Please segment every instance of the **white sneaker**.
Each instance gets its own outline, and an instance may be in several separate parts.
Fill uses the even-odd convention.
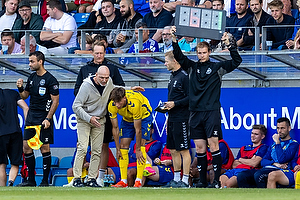
[[[70,183],[63,185],[63,187],[73,187],[73,181],[74,183],[73,179],[74,181],[74,177],[70,182]]]
[[[101,187],[104,187],[104,183],[103,179],[97,178],[96,180],[97,184]]]

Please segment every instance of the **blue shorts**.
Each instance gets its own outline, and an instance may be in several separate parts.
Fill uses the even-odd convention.
[[[240,172],[248,170],[249,169],[236,168],[235,169],[231,169],[226,171],[223,175],[226,175],[229,179],[234,176],[237,176]]]
[[[111,167],[111,168],[115,175],[116,181],[116,183],[120,181],[121,181],[121,177],[120,168],[118,167]],[[128,170],[132,168],[137,168],[135,167],[128,167]]]
[[[174,174],[172,170],[171,171],[171,167],[165,166],[157,166],[159,170],[159,177],[160,175],[159,182],[162,184],[166,184],[172,180],[173,180],[174,176]]]
[[[289,185],[287,186],[282,186],[285,187],[289,187],[287,188],[294,187],[295,184],[294,173],[292,170],[286,169],[280,169],[288,179],[289,181]],[[278,186],[281,187],[281,185]]]
[[[129,122],[125,121],[122,119],[120,127],[120,139],[125,138],[131,138],[133,141],[135,134],[134,122]],[[150,116],[144,119],[143,118],[141,123],[142,133],[142,139],[149,140],[150,140],[150,132],[152,120],[152,115],[150,115]]]

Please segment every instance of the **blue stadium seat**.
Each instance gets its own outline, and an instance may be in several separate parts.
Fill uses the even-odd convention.
[[[52,185],[55,186],[61,186],[68,183],[67,178],[67,170],[72,167],[71,160],[72,162],[73,156],[67,156],[69,157],[65,157],[61,158],[58,168],[53,168],[52,171]]]
[[[52,185],[55,186],[62,186],[66,184],[68,184],[67,176],[65,175],[61,175],[57,174],[53,176],[52,181]]]
[[[76,22],[77,26],[78,27],[83,24],[88,20],[90,13],[77,13],[73,16]]]

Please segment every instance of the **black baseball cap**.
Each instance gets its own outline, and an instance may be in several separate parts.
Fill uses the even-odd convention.
[[[24,6],[31,8],[30,2],[28,0],[24,0],[19,3],[19,8],[23,7]]]

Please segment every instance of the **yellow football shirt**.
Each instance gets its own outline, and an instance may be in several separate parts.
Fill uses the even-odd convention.
[[[128,122],[132,122],[135,120],[147,118],[151,114],[152,110],[152,108],[147,98],[139,92],[138,92],[131,90],[126,90],[125,97],[126,95],[127,102],[126,106],[120,109],[119,109],[115,106],[113,101],[110,101],[109,105],[108,106],[108,110],[110,118],[117,118],[117,114],[119,114],[124,117],[122,119]]]

